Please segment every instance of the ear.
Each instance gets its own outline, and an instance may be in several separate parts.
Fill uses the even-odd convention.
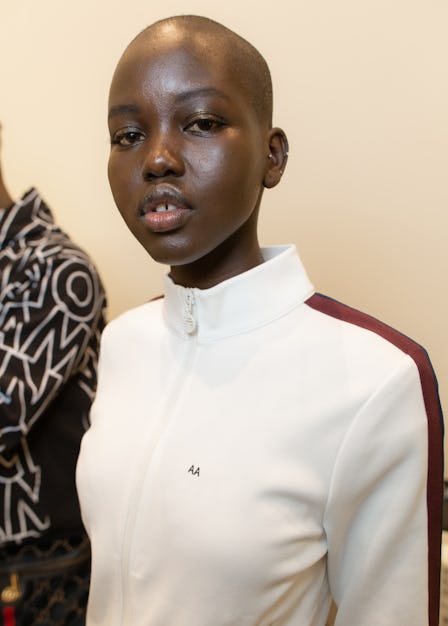
[[[286,135],[282,129],[278,128],[272,128],[269,132],[269,153],[266,157],[267,161],[263,184],[267,188],[272,188],[278,184],[285,169],[287,163],[289,146]]]

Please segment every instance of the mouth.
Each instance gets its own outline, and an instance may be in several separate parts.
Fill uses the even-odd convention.
[[[192,210],[188,202],[183,195],[177,188],[171,186],[161,185],[156,187],[146,194],[140,203],[138,209],[140,217],[147,228],[153,232],[168,232],[176,230],[184,225],[190,216]]]
[[[140,216],[143,216],[150,212],[160,213],[186,209],[189,210],[190,206],[187,200],[179,189],[171,185],[160,184],[153,187],[143,198],[139,204],[138,208]]]
[[[163,203],[155,207],[152,211],[157,213],[161,213],[173,211],[178,209],[179,207],[175,206],[177,205],[167,203]]]

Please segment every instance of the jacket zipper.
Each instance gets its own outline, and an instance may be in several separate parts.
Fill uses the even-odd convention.
[[[176,378],[171,382],[171,386],[177,393],[167,393],[167,400],[158,410],[166,416],[154,436],[154,440],[149,450],[145,448],[142,453],[137,473],[137,483],[132,500],[129,506],[129,513],[125,523],[123,544],[121,573],[122,577],[122,607],[120,624],[123,626],[127,625],[129,598],[129,571],[131,543],[142,493],[143,485],[147,470],[165,430],[170,422],[175,404],[186,381],[185,372],[190,371],[188,366],[194,355],[197,344],[197,321],[194,312],[195,299],[193,289],[187,289],[183,309],[183,321],[184,329],[188,337],[183,363]]]
[[[186,293],[184,305],[183,318],[184,324],[184,328],[187,334],[191,335],[195,333],[197,326],[197,322],[195,318],[193,309],[194,305],[194,292],[189,288]]]

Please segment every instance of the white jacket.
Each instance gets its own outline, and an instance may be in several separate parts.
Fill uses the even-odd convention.
[[[436,626],[442,477],[441,416],[432,370],[423,350],[410,340],[369,317],[315,293],[293,247],[264,249],[266,263],[205,291],[177,286],[167,277],[165,297],[132,310],[109,324],[103,334],[97,395],[91,415],[92,426],[83,439],[77,478],[83,516],[93,547],[92,578],[87,625],[91,626],[324,626],[331,594],[338,606],[337,626]]]

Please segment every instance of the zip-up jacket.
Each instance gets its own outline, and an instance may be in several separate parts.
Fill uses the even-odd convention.
[[[265,263],[207,290],[177,286],[166,276],[164,297],[126,313],[108,325],[103,335],[98,390],[91,414],[91,427],[83,439],[77,477],[83,516],[93,547],[92,579],[87,624],[93,626],[325,626],[331,595],[338,607],[336,626],[437,626],[439,583],[442,488],[442,425],[436,383],[425,351],[414,342],[376,320],[315,292],[293,247],[263,249]]]

